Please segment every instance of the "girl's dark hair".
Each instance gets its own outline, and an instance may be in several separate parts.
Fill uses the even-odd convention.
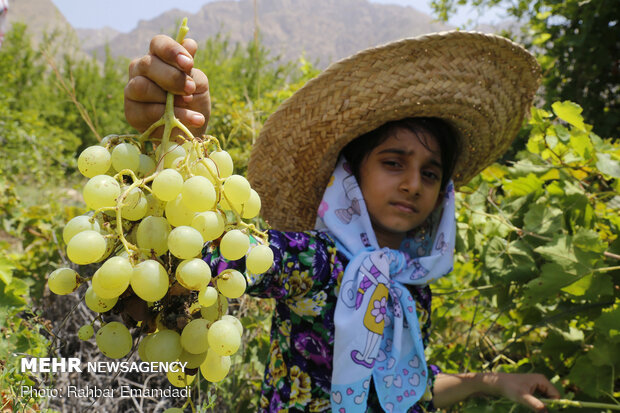
[[[357,138],[350,142],[342,149],[341,153],[350,165],[355,176],[359,180],[359,170],[362,162],[370,153],[375,148],[382,143],[397,129],[405,129],[410,131],[415,134],[419,138],[421,143],[428,149],[428,143],[420,138],[419,134],[420,130],[425,130],[435,137],[439,146],[442,166],[442,175],[441,188],[444,189],[452,176],[458,155],[459,145],[458,135],[452,126],[442,119],[436,118],[429,118],[420,117],[418,118],[407,118],[395,121],[388,122],[377,128]]]

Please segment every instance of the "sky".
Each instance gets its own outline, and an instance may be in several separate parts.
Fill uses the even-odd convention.
[[[149,20],[174,7],[188,12],[195,13],[205,4],[215,0],[107,0],[103,1],[87,0],[51,0],[74,28],[89,28],[98,29],[107,26],[122,32],[128,32],[135,28],[139,20]],[[368,0],[373,3],[396,4],[407,6],[411,6],[420,11],[432,15],[430,4],[430,0]],[[477,18],[477,12],[470,9],[462,11],[448,22],[455,26],[460,26],[466,23],[468,19]],[[486,14],[479,19],[479,23],[497,22],[501,20],[497,11]]]

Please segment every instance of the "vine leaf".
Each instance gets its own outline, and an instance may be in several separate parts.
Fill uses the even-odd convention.
[[[582,108],[578,105],[569,101],[565,101],[563,102],[556,102],[552,104],[552,108],[554,112],[559,118],[576,127],[580,129],[585,130],[585,126],[582,115],[581,116]]]
[[[603,173],[612,177],[616,178],[620,178],[620,163],[618,160],[612,159],[611,155],[606,153],[599,153],[597,156],[598,160],[596,164],[597,168]]]
[[[562,218],[564,214],[562,210],[558,208],[549,207],[549,206],[542,203],[538,203],[529,208],[528,212],[524,215],[525,230],[542,235],[549,234],[555,234],[562,230]]]

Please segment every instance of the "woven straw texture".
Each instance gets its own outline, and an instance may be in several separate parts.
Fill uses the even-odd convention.
[[[459,132],[460,152],[454,175],[456,188],[466,183],[506,151],[515,137],[529,108],[540,81],[540,68],[534,57],[522,47],[502,37],[482,33],[451,31],[402,40],[366,50],[333,64],[280,105],[265,123],[251,154],[247,176],[262,200],[262,215],[271,226],[279,230],[308,230],[314,226],[318,206],[341,149],[351,140],[388,122],[408,117],[437,117],[448,121]]]

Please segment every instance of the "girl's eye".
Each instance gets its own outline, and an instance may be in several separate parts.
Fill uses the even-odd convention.
[[[395,161],[387,160],[382,162],[384,163],[383,164],[388,167],[395,168],[397,168],[401,166],[399,162]]]
[[[432,180],[439,180],[439,176],[435,173],[431,171],[426,171],[422,173],[424,174],[423,175],[428,178]]]

